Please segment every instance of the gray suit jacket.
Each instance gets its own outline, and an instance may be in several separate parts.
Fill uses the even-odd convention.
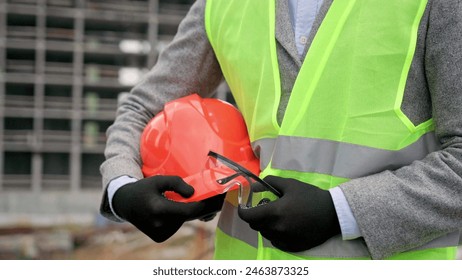
[[[353,180],[340,186],[345,194],[372,257],[379,259],[420,246],[434,239],[462,228],[462,78],[462,2],[457,0],[429,0],[426,10],[420,25],[416,52],[407,81],[402,107],[403,111],[416,126],[433,116],[436,126],[436,133],[443,149],[398,170],[392,170]],[[197,0],[180,26],[177,35],[165,51],[161,53],[157,63],[141,83],[134,87],[130,95],[118,109],[115,122],[107,131],[106,161],[102,164],[103,188],[113,179],[123,175],[141,178],[139,151],[139,137],[146,123],[160,110],[166,102],[196,91],[206,98],[212,94],[223,78],[219,65],[205,33],[204,22],[205,0]],[[278,118],[282,119],[288,99],[302,62],[298,55],[288,12],[287,1],[278,0],[276,37],[281,76],[282,94]],[[311,32],[308,47],[333,0],[325,0]],[[105,190],[100,211],[109,219],[115,219],[109,208]]]

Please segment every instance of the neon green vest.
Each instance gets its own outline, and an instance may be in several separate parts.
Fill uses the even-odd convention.
[[[262,176],[271,175],[295,178],[327,190],[351,179],[410,164],[414,160],[421,159],[438,148],[432,118],[416,127],[400,109],[408,73],[415,50],[418,27],[428,0],[334,0],[307,54],[296,81],[281,126],[276,119],[281,91],[275,39],[275,1],[249,0],[207,0],[205,20],[207,34],[238,106],[245,118],[253,148],[261,158]],[[338,236],[311,250],[294,254],[283,252],[274,247],[238,217],[236,210],[236,193],[229,193],[219,221],[216,239],[216,259],[366,259],[370,257],[363,240],[344,241]],[[454,258],[458,239],[458,232],[439,239],[413,251],[397,255],[393,259],[441,259]]]

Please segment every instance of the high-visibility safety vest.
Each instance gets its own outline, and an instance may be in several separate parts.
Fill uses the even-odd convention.
[[[205,20],[206,32],[237,104],[245,119],[254,151],[260,156],[262,171],[261,176],[272,175],[295,178],[326,190],[352,179],[406,165],[440,148],[434,134],[434,124],[432,118],[416,127],[400,109],[407,77],[415,51],[418,27],[428,0],[334,0],[310,47],[295,83],[281,124],[276,120],[281,91],[275,36],[275,0],[260,1],[254,0],[207,0]],[[318,247],[300,253],[286,253],[272,246],[270,242],[254,231],[237,216],[236,193],[229,193],[221,213],[216,236],[216,259],[367,259],[371,257],[362,238],[344,242],[339,234]],[[454,233],[440,238],[412,251],[396,255],[391,259],[454,259],[460,233]]]

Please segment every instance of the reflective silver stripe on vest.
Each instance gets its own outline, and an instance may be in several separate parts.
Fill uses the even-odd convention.
[[[340,234],[330,239],[321,245],[306,251],[293,254],[303,257],[326,258],[371,258],[364,240],[360,238],[354,240],[344,241]],[[250,245],[256,249],[258,246],[258,236],[257,232],[251,229],[245,221],[241,220],[238,216],[236,207],[225,201],[223,208],[220,215],[220,219],[217,226],[226,234]],[[457,231],[435,239],[424,245],[414,249],[411,251],[437,248],[441,248],[457,246],[459,242],[459,238],[461,231]],[[271,242],[263,237],[263,243],[264,247],[274,248]]]
[[[331,238],[324,243],[318,246],[306,251],[295,253],[290,253],[292,254],[300,256],[319,258],[370,258],[370,254],[364,241],[364,239],[360,238],[352,240],[346,241],[342,240],[341,234]],[[263,243],[265,247],[275,248],[268,239],[263,238]]]
[[[276,169],[325,174],[343,178],[356,178],[376,173],[385,170],[393,170],[411,163],[415,160],[421,159],[431,152],[438,150],[440,147],[436,138],[434,132],[429,132],[414,143],[400,150],[387,150],[334,141],[300,137],[280,136],[276,139],[263,139],[255,141],[252,146],[256,154],[260,156],[260,161],[261,169],[264,170],[271,161],[271,167]]]
[[[239,218],[236,207],[229,203],[230,202],[225,201],[220,214],[220,218],[218,224],[218,228],[226,234],[232,237],[242,241],[246,243],[255,248],[258,248],[258,233],[250,228],[246,222]]]
[[[306,251],[295,253],[291,253],[300,256],[326,258],[371,258],[363,238],[347,241],[343,241],[340,235],[338,235],[330,239],[321,245]],[[457,246],[459,239],[460,232],[456,231],[436,239],[422,246],[412,249],[412,251],[415,251],[427,249],[451,247]],[[267,239],[263,239],[264,247],[275,248]]]

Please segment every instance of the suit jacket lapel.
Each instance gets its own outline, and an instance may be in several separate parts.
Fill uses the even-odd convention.
[[[275,36],[277,41],[286,51],[295,62],[300,66],[301,62],[295,43],[295,34],[293,29],[289,12],[289,9],[287,0],[276,0],[276,19]]]
[[[276,0],[276,19],[275,36],[280,46],[284,48],[293,60],[300,66],[313,40],[315,35],[319,28],[331,5],[334,0],[324,0],[317,16],[313,24],[303,56],[300,58],[298,54],[297,48],[295,44],[295,35],[291,21],[289,8],[287,0]]]
[[[324,0],[314,21],[305,48],[303,55],[304,56],[300,59],[303,61],[311,44],[313,41],[315,36],[330,7],[333,1],[334,0]]]

